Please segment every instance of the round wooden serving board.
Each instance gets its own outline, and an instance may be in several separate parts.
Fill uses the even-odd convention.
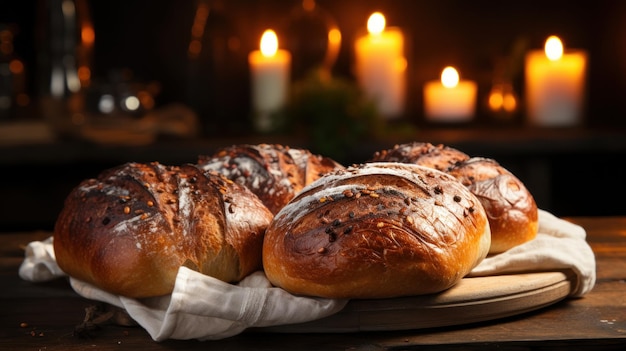
[[[304,333],[337,333],[367,331],[407,330],[457,325],[497,319],[539,309],[557,302],[567,297],[572,290],[572,277],[563,272],[541,272],[534,273],[464,278],[455,286],[439,294],[386,299],[351,300],[343,310],[333,315],[320,319],[304,323],[260,328],[262,331]]]

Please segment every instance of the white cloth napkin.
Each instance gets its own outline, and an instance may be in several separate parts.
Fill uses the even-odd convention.
[[[261,271],[256,272],[243,279],[238,285],[232,285],[194,271],[182,266],[178,274],[173,293],[169,295],[139,300],[110,294],[86,283],[70,278],[71,285],[78,294],[90,299],[106,302],[124,309],[140,325],[145,328],[154,340],[181,339],[215,340],[235,335],[250,327],[261,327],[299,323],[321,318],[337,312],[345,306],[348,300],[337,300],[294,296],[279,288],[273,287]]]
[[[294,296],[279,288],[273,287],[262,271],[253,273],[236,285],[228,284],[181,266],[178,274],[173,293],[169,295],[139,300],[110,294],[86,283],[70,277],[71,286],[77,293],[86,298],[108,303],[122,308],[157,341],[169,339],[187,339],[210,340],[220,339],[235,335],[250,327],[263,327],[299,323],[322,318],[340,311],[348,301]],[[558,218],[548,212],[539,210],[539,232],[536,239],[500,254],[487,258],[472,271],[470,276],[482,276],[520,272],[571,269],[577,278],[570,296],[581,297],[594,287],[596,276],[594,255],[586,240],[586,232],[582,227]],[[56,264],[51,237],[43,241],[29,243],[25,253],[25,258],[19,270],[20,277],[25,280],[39,282],[65,276]]]
[[[25,258],[19,269],[19,275],[24,280],[35,282],[43,282],[61,277],[66,275],[59,267],[56,262],[55,254],[53,246],[53,238],[50,237],[42,241],[34,241],[28,244],[25,250]]]
[[[469,276],[485,276],[510,273],[567,269],[571,269],[575,274],[577,279],[573,283],[571,297],[580,297],[592,290],[596,280],[596,269],[595,256],[591,248],[586,241],[586,231],[580,226],[559,218],[544,210],[539,210],[538,225],[538,233],[535,239],[497,255],[485,258],[478,266],[473,269]]]

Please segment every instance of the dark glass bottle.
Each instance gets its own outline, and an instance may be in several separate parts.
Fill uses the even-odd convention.
[[[40,107],[42,114],[60,136],[76,136],[85,120],[84,109],[84,89],[89,85],[91,78],[91,58],[95,37],[94,28],[86,0],[43,0],[39,2],[38,25],[38,45],[37,49],[38,67],[38,91]]]
[[[314,70],[320,69],[326,70],[330,73],[337,59],[341,45],[341,32],[334,18],[328,11],[321,7],[313,0],[301,0],[292,10],[282,31],[284,37],[286,41],[285,48],[291,52],[292,58],[292,80],[299,80],[306,77]]]
[[[196,3],[192,20],[190,41],[187,49],[186,102],[197,114],[201,124],[201,136],[223,135],[227,133],[241,133],[250,128],[247,122],[249,106],[249,96],[247,80],[247,56],[237,29],[222,1],[214,0],[201,0]]]

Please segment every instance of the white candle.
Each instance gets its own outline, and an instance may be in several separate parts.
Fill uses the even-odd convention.
[[[559,38],[551,35],[546,42],[544,51],[538,50],[528,51],[525,60],[525,88],[527,112],[530,124],[537,126],[575,126],[581,122],[584,102],[587,59],[587,53],[582,50],[571,50],[564,52],[563,46]]]
[[[476,106],[477,84],[473,81],[459,79],[459,75],[456,69],[452,67],[446,67],[442,72],[440,81],[435,80],[426,82],[423,93],[425,114],[426,118],[431,121],[446,122],[459,122],[471,120],[474,117]]]
[[[266,30],[263,35],[260,42],[260,50],[251,51],[248,58],[251,72],[252,96],[252,105],[255,116],[255,128],[261,132],[270,131],[276,127],[272,119],[272,114],[277,112],[284,107],[288,97],[288,92],[290,80],[290,76],[291,54],[287,51],[278,49],[278,40],[274,30]]]
[[[358,83],[368,96],[375,101],[381,115],[387,118],[393,118],[400,117],[404,111],[406,88],[406,71],[407,63],[404,54],[404,36],[401,30],[393,27],[385,28],[385,17],[378,12],[371,15],[368,21],[368,34],[358,37],[355,43],[355,73]]]

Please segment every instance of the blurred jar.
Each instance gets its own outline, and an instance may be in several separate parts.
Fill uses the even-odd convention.
[[[80,123],[79,136],[83,139],[103,144],[142,145],[152,143],[158,135],[158,121],[150,117],[150,113],[155,109],[155,99],[160,91],[160,84],[156,82],[143,83],[136,80],[129,69],[110,70],[106,78],[94,79],[88,88],[85,88],[80,96],[84,96],[82,110],[80,114],[84,116],[84,121]]]
[[[514,88],[512,83],[506,82],[497,82],[493,84],[487,97],[487,106],[491,115],[492,115],[495,120],[503,122],[509,122],[513,120],[518,112],[519,108],[519,98]]]
[[[485,106],[492,120],[497,123],[503,123],[508,124],[521,122],[521,113],[523,108],[519,94],[520,80],[523,76],[523,65],[525,54],[528,49],[528,40],[524,37],[520,37],[515,39],[507,55],[496,57],[494,63],[494,69],[491,87],[485,99]]]

